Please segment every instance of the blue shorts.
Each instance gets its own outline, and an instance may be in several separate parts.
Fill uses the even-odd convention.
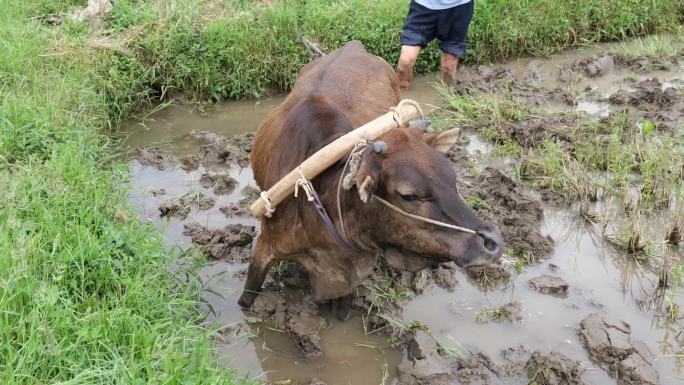
[[[426,47],[429,42],[436,38],[440,41],[439,45],[442,51],[463,58],[466,48],[466,40],[467,31],[473,15],[474,0],[464,4],[443,10],[432,10],[421,5],[412,0],[410,4],[407,19],[401,35],[401,45]]]

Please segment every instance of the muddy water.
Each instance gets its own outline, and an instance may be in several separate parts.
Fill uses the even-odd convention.
[[[484,288],[459,271],[457,288],[452,292],[433,286],[404,306],[404,321],[418,320],[427,326],[443,344],[488,353],[495,361],[500,361],[500,351],[523,344],[529,350],[558,351],[587,364],[584,378],[595,384],[615,384],[604,371],[594,368],[577,336],[578,322],[590,313],[599,311],[629,322],[636,338],[643,339],[657,356],[656,365],[664,384],[674,383],[684,367],[684,338],[680,333],[681,321],[668,321],[662,317],[663,297],[656,295],[657,277],[652,266],[638,264],[606,243],[600,235],[602,229],[578,219],[577,209],[547,206],[542,230],[556,241],[555,251],[547,262],[525,267],[504,287]],[[398,365],[403,354],[400,350],[387,347],[387,337],[366,332],[361,314],[343,323],[322,310],[325,321],[321,326],[322,357],[305,360],[288,333],[265,324],[252,324],[235,302],[244,282],[236,273],[245,269],[247,265],[212,262],[196,271],[206,288],[207,322],[220,326],[243,324],[239,336],[219,344],[220,362],[262,382],[303,384],[316,377],[330,384],[375,384],[396,382]],[[259,226],[251,217],[227,217],[218,208],[242,199],[241,189],[254,185],[251,170],[232,165],[224,168],[239,184],[232,194],[219,196],[199,185],[204,168],[188,173],[178,168],[162,171],[140,165],[135,159],[130,166],[131,182],[130,202],[142,219],[154,223],[166,236],[170,245],[188,246],[191,240],[183,234],[183,224],[195,221],[209,228],[219,228],[231,223]],[[262,119],[283,97],[277,96],[260,102],[247,101],[222,104],[209,111],[201,112],[185,106],[171,106],[140,121],[132,121],[123,129],[128,149],[143,145],[157,145],[177,156],[191,154],[200,144],[188,134],[195,129],[227,136],[255,130]],[[159,204],[188,192],[201,192],[218,200],[210,210],[193,209],[186,220],[159,220]],[[672,72],[639,74],[617,69],[596,81],[595,86],[607,95],[630,84],[629,77],[646,78],[659,77],[665,85],[680,84]],[[551,272],[551,268],[571,286],[566,298],[538,294],[527,285],[528,279]],[[432,85],[436,77],[418,77],[405,97],[419,101],[427,112],[441,103]],[[482,319],[483,309],[492,309],[512,301],[520,301],[523,306],[523,319],[520,323],[490,322]],[[555,87],[557,69],[587,53],[563,54],[542,62],[539,73],[544,87]],[[588,97],[573,108],[599,117],[608,114],[611,107]],[[474,134],[468,134],[468,152],[473,155],[489,153],[493,146]],[[524,59],[506,65],[515,73],[523,76],[531,60]],[[294,302],[307,293],[291,290],[286,295]],[[682,258],[681,250],[667,249],[672,259]],[[476,76],[477,69],[465,68],[461,76]],[[549,104],[548,109],[568,108]],[[607,211],[609,206],[598,206],[597,210]],[[655,221],[650,227],[655,230],[659,225]]]

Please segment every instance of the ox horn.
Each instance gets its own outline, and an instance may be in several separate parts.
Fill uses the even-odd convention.
[[[380,155],[385,154],[387,150],[387,146],[386,142],[382,141],[377,141],[373,143],[373,152]]]
[[[426,131],[431,124],[431,120],[425,119],[418,119],[413,121],[409,124],[413,127],[420,128]]]

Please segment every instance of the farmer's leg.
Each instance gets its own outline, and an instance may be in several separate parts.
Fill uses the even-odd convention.
[[[457,78],[457,70],[459,59],[459,57],[446,52],[442,53],[440,66],[441,72],[440,77],[442,81],[448,84],[455,85]]]
[[[439,11],[429,9],[419,4],[412,0],[410,4],[407,18],[401,36],[401,52],[397,68],[397,74],[399,78],[400,88],[405,89],[409,87],[412,78],[414,66],[420,50],[426,46],[435,36],[436,29]]]
[[[440,15],[437,28],[437,37],[440,41],[440,47],[443,52],[441,59],[441,79],[448,84],[454,85],[457,78],[457,70],[459,59],[465,55],[466,45],[466,37],[469,25],[472,19],[474,7],[474,0],[468,2],[443,11]]]
[[[412,79],[414,66],[421,48],[420,46],[403,45],[401,48],[401,52],[397,68],[397,73],[399,80],[399,85],[401,89],[405,89],[409,88]]]

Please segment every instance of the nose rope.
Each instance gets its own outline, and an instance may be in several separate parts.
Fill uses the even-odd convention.
[[[373,198],[377,200],[389,208],[401,214],[414,219],[428,223],[447,228],[471,234],[477,235],[477,232],[471,229],[466,228],[443,222],[435,220],[415,214],[409,213],[374,194]]]

